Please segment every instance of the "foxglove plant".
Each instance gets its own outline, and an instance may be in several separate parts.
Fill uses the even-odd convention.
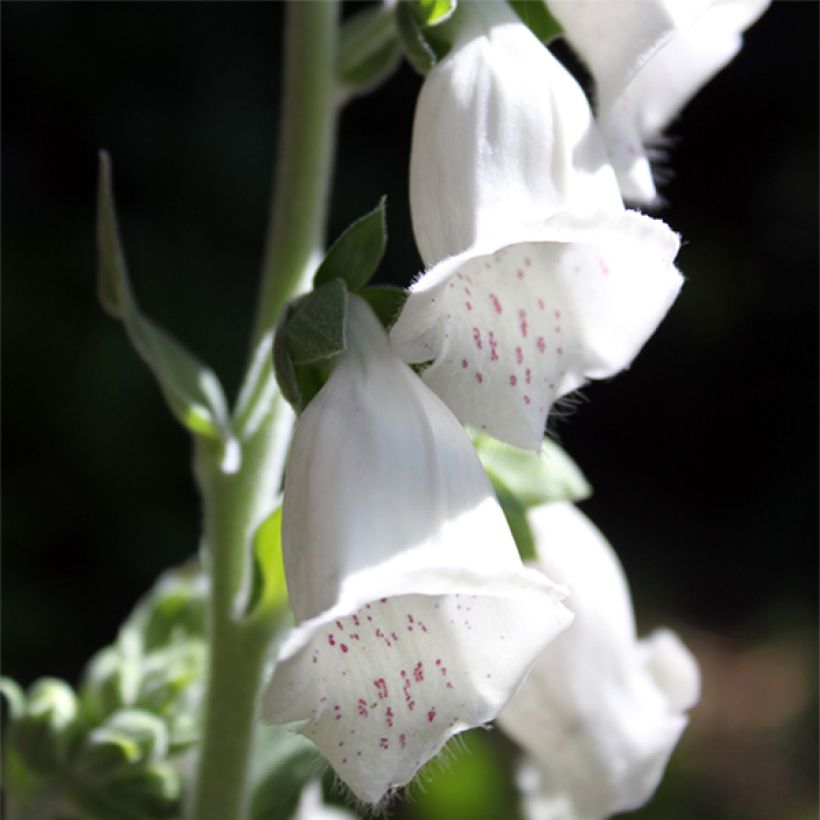
[[[261,707],[264,718],[273,723],[301,721],[300,731],[315,743],[360,800],[377,804],[390,789],[407,783],[452,735],[493,720],[515,691],[535,656],[570,620],[560,601],[565,593],[541,574],[524,568],[491,486],[465,431],[446,407],[391,350],[383,328],[364,301],[351,296],[347,317],[347,350],[339,356],[329,380],[298,419],[286,469],[283,516],[283,548],[290,600],[298,625],[282,649]]]
[[[416,240],[428,270],[411,287],[408,300],[391,333],[392,346],[406,362],[432,362],[422,377],[462,421],[521,448],[538,449],[551,404],[589,379],[609,377],[629,365],[673,303],[682,281],[673,263],[680,242],[664,223],[625,209],[588,103],[577,83],[503,3],[470,3],[450,53],[427,76],[417,104],[411,159],[411,207]]]
[[[361,802],[377,804],[414,775],[454,735],[496,719],[532,757],[527,804],[535,818],[591,820],[640,804],[652,793],[698,695],[698,668],[684,646],[668,631],[638,642],[626,583],[611,549],[574,508],[554,502],[587,493],[586,483],[567,457],[541,445],[552,403],[590,379],[610,377],[630,364],[673,302],[682,283],[674,264],[679,238],[663,223],[625,208],[620,193],[645,201],[655,195],[643,146],[739,44],[739,33],[765,6],[764,0],[607,2],[548,1],[597,80],[598,120],[577,83],[503,1],[382,3],[340,22],[338,1],[287,5],[283,102],[277,176],[251,347],[242,387],[232,410],[215,373],[142,312],[128,275],[115,214],[110,160],[101,154],[98,226],[100,299],[152,370],[173,414],[194,439],[194,469],[204,508],[203,564],[208,582],[157,589],[118,641],[93,659],[78,695],[63,681],[41,680],[26,692],[9,680],[0,681],[9,709],[10,805],[29,816],[67,816],[186,816],[200,820],[243,820],[293,808],[299,817],[330,816],[315,781],[297,798],[312,772],[315,748],[294,734],[258,722],[287,723],[314,743]],[[402,49],[415,66],[436,62],[431,31],[444,21],[449,53],[429,71],[418,100],[410,165],[410,198],[415,238],[427,269],[406,293],[365,287],[381,261],[386,239],[383,202],[322,253],[337,114],[345,101],[377,86],[395,67]],[[197,753],[188,783],[180,754],[194,746]],[[296,625],[288,635],[284,574]],[[536,569],[519,558],[535,543]],[[463,422],[486,434],[468,438]]]
[[[674,633],[662,629],[638,641],[626,579],[614,551],[588,519],[571,504],[558,502],[538,507],[529,514],[538,552],[534,566],[571,589],[566,603],[576,617],[570,626],[544,649],[525,683],[499,718],[499,725],[523,746],[531,758],[521,776],[529,820],[601,820],[618,812],[637,808],[651,796],[660,780],[667,761],[687,723],[686,713],[699,698],[699,671],[694,658]]]
[[[652,205],[657,196],[647,149],[698,90],[731,61],[742,47],[742,33],[758,19],[769,5],[769,0],[646,0],[640,3],[610,0],[588,3],[577,0],[549,0],[549,8],[564,29],[567,39],[589,67],[596,83],[597,116],[623,195],[628,201]]]

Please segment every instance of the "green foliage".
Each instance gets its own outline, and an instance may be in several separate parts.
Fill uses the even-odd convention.
[[[387,239],[386,216],[386,197],[383,196],[372,211],[353,222],[338,238],[329,249],[314,277],[314,286],[318,288],[338,278],[343,281],[351,292],[356,292],[365,286],[376,271],[383,257]]]
[[[283,559],[281,539],[281,520],[282,510],[281,505],[260,525],[254,537],[253,550],[253,566],[252,585],[246,612],[246,618],[257,618],[287,611],[288,598]]]
[[[342,279],[334,279],[287,306],[275,332],[273,347],[273,363],[277,381],[283,396],[299,413],[320,388],[326,377],[326,367],[328,360],[346,349],[345,324],[347,301],[347,289]]]
[[[393,11],[384,3],[375,7],[362,9],[342,24],[339,37],[339,52],[337,60],[337,75],[339,83],[348,94],[362,94],[373,90],[386,80],[398,66],[401,56]]]
[[[316,287],[314,291],[298,300],[289,316],[284,328],[290,358],[295,365],[311,363],[331,358],[346,349],[345,328],[345,321],[347,309],[347,289],[342,278],[335,278]]]
[[[528,26],[538,39],[546,44],[562,34],[562,28],[550,12],[544,0],[508,0],[509,4],[524,23]]]
[[[360,294],[367,302],[385,328],[389,329],[397,318],[407,298],[407,291],[396,286],[386,285],[367,287]]]
[[[446,21],[454,12],[457,6],[457,0],[415,0],[412,6],[416,19],[420,26],[435,26]]]
[[[206,582],[199,566],[191,566],[166,574],[140,602],[122,626],[115,642],[99,651],[87,665],[78,693],[62,681],[47,678],[36,681],[25,695],[13,681],[2,680],[1,690],[10,705],[5,764],[5,786],[11,812],[52,812],[59,804],[59,816],[134,820],[178,816],[181,805],[180,755],[199,740],[202,692],[207,656],[204,632]]]
[[[253,793],[250,815],[251,820],[286,820],[291,817],[299,801],[302,788],[307,780],[319,769],[320,756],[315,747],[304,738],[281,727],[261,726],[258,731],[253,759],[254,763],[252,775]]]
[[[109,314],[123,322],[131,343],[154,374],[172,413],[191,433],[223,441],[227,449],[232,441],[226,401],[219,381],[215,374],[164,331],[141,313],[130,284],[119,232],[113,193],[110,157],[106,152],[100,152],[97,227],[98,259],[98,291],[101,304]]]
[[[580,470],[561,447],[546,438],[539,452],[531,452],[513,447],[483,434],[473,434],[473,442],[487,474],[491,481],[523,560],[530,560],[536,557],[534,538],[527,517],[528,508],[541,504],[556,501],[579,501],[589,496],[591,488]]]
[[[449,52],[449,42],[435,31],[436,26],[448,20],[456,8],[456,0],[399,0],[395,9],[396,26],[399,40],[406,59],[419,74],[425,75]]]

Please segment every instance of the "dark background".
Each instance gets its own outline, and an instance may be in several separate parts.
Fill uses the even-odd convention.
[[[97,148],[111,151],[123,235],[135,288],[146,312],[214,366],[232,396],[245,355],[266,221],[276,133],[282,5],[278,3],[2,3],[3,500],[3,671],[25,683],[48,673],[75,681],[91,652],[111,640],[121,620],[161,571],[197,550],[199,510],[191,479],[189,440],[168,414],[148,371],[130,349],[121,327],[101,313],[95,297],[94,207]],[[641,627],[672,623],[699,653],[705,676],[704,700],[686,740],[680,777],[700,794],[688,817],[801,818],[814,799],[816,725],[817,447],[818,4],[778,1],[751,31],[740,57],[696,98],[667,132],[663,218],[684,236],[679,265],[687,279],[682,295],[631,371],[585,389],[576,410],[550,426],[596,487],[594,498],[582,505],[617,548],[631,580]],[[419,268],[405,198],[412,111],[420,80],[406,65],[377,92],[350,105],[343,113],[329,229],[331,238],[388,193],[390,242],[380,277],[405,284]]]

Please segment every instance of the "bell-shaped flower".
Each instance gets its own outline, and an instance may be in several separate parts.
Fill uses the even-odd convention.
[[[540,445],[550,404],[591,378],[605,378],[628,366],[674,301],[682,281],[673,263],[680,241],[663,223],[625,209],[586,97],[575,81],[504,3],[469,3],[458,6],[464,21],[451,52],[427,76],[418,99],[411,157],[411,208],[416,240],[425,263],[432,266],[414,285],[390,336],[394,350],[408,362],[433,362],[422,374],[425,381],[464,422],[517,446],[534,449]]]
[[[671,753],[688,721],[685,713],[699,698],[699,670],[694,658],[674,633],[662,629],[638,641],[627,583],[614,551],[594,526],[570,503],[551,503],[531,511],[530,520],[536,542],[538,568],[571,589],[567,604],[575,616],[574,622],[543,651],[524,684],[499,719],[500,726],[527,750],[532,760],[522,778],[530,820],[597,820],[642,805],[654,792]]]
[[[392,789],[407,783],[452,735],[494,719],[517,688],[534,658],[572,617],[560,602],[565,593],[543,574],[524,567],[492,489],[466,433],[450,411],[390,349],[387,336],[365,302],[352,296],[348,307],[347,350],[339,356],[329,380],[298,419],[284,477],[283,549],[290,600],[298,625],[284,645],[262,701],[262,718],[272,723],[300,722],[299,732],[314,742],[359,799],[376,804]]]
[[[579,0],[548,0],[549,9],[564,28],[567,39],[589,67],[596,83],[598,119],[624,198],[647,205],[656,199],[656,190],[646,149],[698,90],[733,59],[742,46],[742,32],[755,22],[769,5],[769,0],[644,0],[640,3],[606,0],[590,3]]]

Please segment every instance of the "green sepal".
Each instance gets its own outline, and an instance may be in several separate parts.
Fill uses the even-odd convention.
[[[131,288],[120,238],[113,193],[110,156],[104,151],[99,153],[99,174],[97,232],[98,254],[98,291],[101,304],[110,315],[122,321],[133,346],[154,374],[173,415],[192,433],[225,442],[227,448],[232,439],[226,401],[219,381],[213,371],[198,360],[169,335],[141,313]]]
[[[272,352],[274,372],[279,389],[282,395],[298,414],[304,406],[301,388],[289,350],[285,330],[287,321],[292,307],[288,306],[283,313],[282,318],[278,324],[275,332]]]
[[[506,519],[522,560],[533,560],[537,557],[535,541],[527,516],[527,506],[496,476],[487,469],[487,473],[492,483],[498,500]]]
[[[346,349],[345,322],[347,307],[347,289],[342,279],[336,278],[318,287],[298,301],[284,328],[291,360],[295,365],[310,363],[331,358]]]
[[[155,715],[140,709],[122,709],[112,715],[101,725],[91,730],[81,742],[74,764],[74,769],[84,782],[104,783],[131,768],[143,765],[150,761],[164,758],[168,750],[168,733],[164,722]]]
[[[42,678],[34,683],[28,692],[25,712],[11,723],[9,730],[10,741],[27,767],[33,772],[40,775],[49,775],[59,770],[64,766],[79,728],[78,715],[78,700],[72,688],[62,680],[51,678]]]
[[[582,472],[562,448],[551,440],[545,439],[540,450],[536,452],[519,449],[482,434],[473,435],[473,442],[485,469],[494,476],[527,507],[554,501],[580,501],[590,496],[591,488]]]
[[[545,44],[563,34],[563,29],[548,9],[547,4],[544,0],[508,0],[509,4],[524,24],[528,26],[535,36]]]
[[[408,0],[399,0],[395,7],[396,25],[400,44],[406,58],[415,71],[423,76],[427,74],[437,63],[443,55],[438,53],[434,43],[420,25],[412,3]]]
[[[347,305],[347,289],[342,279],[335,279],[298,299],[286,308],[275,332],[273,347],[273,364],[277,382],[283,397],[291,404],[297,413],[301,411],[326,381],[329,360],[346,349],[345,324]]]
[[[384,254],[387,239],[386,216],[386,197],[382,196],[377,206],[371,211],[350,224],[328,250],[314,277],[314,287],[318,289],[336,279],[342,280],[351,292],[356,292],[366,285],[376,271]]]
[[[361,10],[343,23],[340,31],[338,56],[336,66],[337,78],[347,95],[361,94],[374,89],[387,80],[399,65],[401,55],[392,8],[382,3],[375,7]]]
[[[457,6],[457,0],[415,0],[412,4],[412,6],[416,19],[420,26],[425,27],[432,27],[444,22],[450,18],[455,11]]]
[[[398,317],[409,293],[405,289],[390,285],[379,285],[366,288],[359,294],[369,305],[385,328],[389,329]]]
[[[281,522],[282,510],[281,505],[263,521],[256,531],[253,542],[253,559],[252,584],[245,616],[247,620],[281,614],[288,610],[288,595],[285,577],[281,537]]]

